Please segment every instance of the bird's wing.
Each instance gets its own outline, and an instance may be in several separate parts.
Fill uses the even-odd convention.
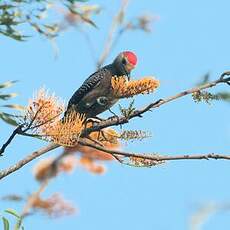
[[[104,68],[102,68],[88,77],[83,83],[79,89],[74,93],[70,100],[68,104],[67,110],[73,106],[73,105],[77,105],[82,99],[88,93],[94,88],[97,87],[101,80],[109,73],[108,69]]]

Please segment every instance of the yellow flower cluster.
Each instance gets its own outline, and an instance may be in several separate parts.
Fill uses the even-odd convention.
[[[41,160],[37,163],[33,169],[33,172],[35,179],[41,182],[46,180],[47,179],[57,176],[59,173],[64,172],[69,173],[74,171],[74,169],[79,165],[78,160],[75,155],[68,155],[66,156],[57,162],[55,162],[55,158],[46,158]]]
[[[77,142],[84,127],[85,116],[82,114],[77,113],[73,111],[66,115],[63,120],[57,121],[53,126],[48,129],[45,130],[44,134],[53,142],[59,144],[63,146],[74,146]]]
[[[114,76],[111,80],[111,84],[114,94],[115,97],[120,98],[126,98],[131,97],[135,95],[142,94],[147,94],[152,92],[157,88],[158,88],[160,84],[159,80],[155,79],[151,77],[146,77],[139,80],[128,81],[126,76],[118,76],[120,77]]]
[[[119,135],[114,129],[110,128],[106,128],[100,131],[94,132],[93,132],[89,135],[90,139],[100,143],[105,147],[111,149],[118,149],[121,145],[118,139],[119,139]],[[112,160],[114,159],[111,155],[102,151],[85,146],[77,144],[73,147],[66,147],[64,151],[67,154],[78,152],[81,153],[82,158],[88,158],[94,160],[102,160],[100,161]],[[89,122],[88,125],[90,125]]]
[[[49,216],[54,217],[59,217],[74,214],[75,210],[76,211],[73,205],[69,202],[63,199],[61,195],[57,193],[54,193],[53,195],[46,199],[43,199],[39,196],[33,196],[31,200],[30,201],[32,208],[42,211]]]
[[[53,95],[49,95],[47,91],[43,87],[36,95],[33,99],[29,101],[29,104],[26,111],[23,123],[26,124],[27,128],[37,135],[42,136],[46,140],[51,141],[64,146],[74,146],[78,139],[84,126],[85,116],[74,111],[69,112],[62,120],[61,115],[65,110],[64,103],[60,101],[57,97]]]
[[[54,122],[59,119],[60,115],[64,110],[64,103],[58,98],[53,94],[54,95],[49,95],[45,88],[41,88],[36,94],[33,99],[29,100],[29,104],[26,109],[25,117],[24,119],[27,124],[37,128],[42,126],[42,130],[47,128]]]

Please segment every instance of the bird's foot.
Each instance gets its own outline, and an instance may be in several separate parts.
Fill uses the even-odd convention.
[[[85,122],[85,124],[86,128],[88,123],[89,125],[91,122],[92,126],[96,124],[98,124],[102,121],[104,120],[98,117],[93,117],[95,118],[91,117],[93,118],[87,118]]]

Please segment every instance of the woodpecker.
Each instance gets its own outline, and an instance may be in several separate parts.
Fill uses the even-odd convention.
[[[105,66],[98,70],[87,78],[83,83],[79,89],[75,92],[69,101],[67,108],[66,115],[69,111],[73,110],[79,113],[84,113],[87,118],[95,118],[99,114],[111,108],[119,99],[113,97],[111,85],[111,78],[116,75],[117,77],[126,75],[129,81],[130,77],[130,73],[135,67],[137,63],[137,57],[133,52],[129,51],[124,51],[119,54],[111,64]]]

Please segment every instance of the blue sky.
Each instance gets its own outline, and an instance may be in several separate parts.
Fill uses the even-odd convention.
[[[161,166],[150,168],[138,168],[125,166],[115,162],[107,165],[108,172],[102,176],[96,176],[84,171],[78,170],[72,175],[63,175],[51,183],[44,195],[48,196],[52,193],[57,191],[62,193],[65,198],[73,202],[79,210],[78,215],[52,220],[40,214],[25,219],[25,229],[98,229],[102,230],[109,229],[143,229],[147,230],[158,229],[188,229],[189,218],[201,204],[210,202],[229,203],[230,197],[227,179],[230,172],[228,161],[209,161],[186,161],[170,162]],[[224,71],[229,69],[229,55],[230,51],[229,38],[229,12],[230,4],[229,0],[211,1],[184,1],[180,0],[172,1],[141,1],[133,0],[130,4],[126,15],[128,19],[145,12],[159,15],[160,19],[154,24],[152,34],[146,34],[142,32],[129,32],[125,34],[106,61],[108,64],[122,50],[134,50],[139,58],[137,69],[133,72],[133,77],[139,77],[149,75],[155,75],[161,82],[161,86],[155,94],[144,96],[139,96],[134,104],[139,107],[159,98],[166,97],[193,86],[208,71],[214,80]],[[94,71],[95,67],[85,40],[77,30],[71,28],[56,40],[60,51],[59,56],[56,60],[50,44],[46,39],[36,36],[26,42],[20,43],[1,37],[0,55],[1,71],[1,82],[17,79],[21,80],[11,89],[21,94],[11,102],[26,104],[32,93],[43,85],[67,101],[88,75]],[[152,138],[124,145],[124,149],[137,152],[158,152],[164,154],[210,153],[229,153],[230,141],[229,104],[222,102],[213,102],[212,105],[194,103],[189,96],[161,107],[150,113],[146,113],[143,119],[133,119],[125,128],[130,129],[140,129],[152,131]],[[0,195],[12,193],[26,194],[36,189],[39,185],[34,180],[31,173],[32,167],[36,162],[32,162],[21,170],[1,181]],[[94,19],[100,29],[86,28],[94,42],[97,58],[100,54],[110,23],[110,19],[119,6],[119,1],[88,1],[94,4],[101,4],[105,10]],[[45,143],[22,137],[17,137],[1,160],[1,168],[4,168],[36,149],[42,147]],[[230,229],[229,213],[223,212],[215,215],[204,225],[202,229]],[[7,138],[13,129],[1,121],[1,143]],[[4,202],[0,202],[0,210],[12,207],[20,212],[22,206]],[[219,86],[211,91],[230,90],[225,86]],[[55,156],[60,153],[59,149],[47,154]],[[128,103],[122,100],[123,105]]]

